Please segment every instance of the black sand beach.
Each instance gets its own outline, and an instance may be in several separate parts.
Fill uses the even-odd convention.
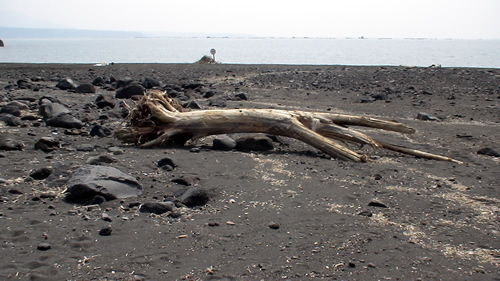
[[[0,280],[394,280],[500,280],[500,109],[500,69],[277,65],[119,64],[100,66],[76,64],[0,64],[0,207]],[[202,138],[185,146],[145,149],[121,142],[111,135],[113,130],[126,124],[124,118],[135,99],[114,98],[117,91],[125,85],[162,88],[181,103],[204,109],[223,108],[268,108],[342,113],[394,120],[415,128],[416,133],[409,135],[365,129],[359,131],[406,146],[454,158],[466,164],[427,160],[380,149],[361,148],[369,157],[369,163],[356,163],[334,159],[301,142],[286,138],[271,138],[274,149],[261,151],[217,150],[212,147],[213,137]],[[104,196],[69,201],[65,193],[69,181],[81,167],[88,164],[114,168],[134,178],[142,187],[141,195],[113,200]],[[52,112],[41,110],[44,104],[74,118],[72,125],[50,122]],[[64,78],[72,78],[78,88],[55,87]],[[164,206],[165,211],[150,211]]]

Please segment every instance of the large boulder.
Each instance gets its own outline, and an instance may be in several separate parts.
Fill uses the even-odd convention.
[[[56,84],[56,87],[62,90],[69,90],[77,88],[77,86],[75,82],[71,79],[70,78],[66,78],[60,81]]]
[[[85,165],[75,171],[75,172],[67,184],[67,195],[66,199],[72,202],[78,202],[83,203],[91,201],[95,196],[103,196],[107,201],[119,198],[126,198],[139,196],[142,192],[142,186],[135,177],[126,174],[113,167],[92,165]]]

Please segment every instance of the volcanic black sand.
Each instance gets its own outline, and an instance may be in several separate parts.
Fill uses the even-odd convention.
[[[274,65],[120,64],[102,66],[45,64],[0,64],[0,100],[4,118],[13,106],[20,108],[18,125],[0,122],[1,136],[24,144],[24,149],[0,151],[0,241],[0,280],[379,280],[500,280],[500,158],[496,157],[500,148],[500,69]],[[112,99],[116,106],[96,107],[96,97],[103,94],[115,95],[116,88],[111,76],[118,80],[155,81],[178,97],[182,104],[194,100],[203,108],[268,108],[345,113],[399,121],[416,129],[416,133],[409,135],[365,129],[359,131],[402,145],[458,159],[466,164],[427,160],[380,149],[361,148],[370,158],[369,163],[354,163],[334,159],[295,139],[275,138],[273,151],[220,151],[212,148],[212,138],[200,139],[183,147],[142,149],[132,144],[123,144],[108,133],[125,124],[126,104],[133,108],[134,99]],[[75,170],[96,158],[139,180],[143,189],[142,196],[83,204],[68,202],[65,196],[65,184]],[[83,124],[82,128],[49,127],[38,112],[41,97],[59,101]],[[172,198],[189,184],[204,191],[208,202],[199,206],[186,206]],[[95,93],[85,93],[57,88],[55,84],[68,77],[79,85],[103,78]],[[160,215],[140,211],[142,204],[175,200],[176,208]],[[43,137],[50,137],[55,146],[44,151],[34,145]],[[158,162],[166,157],[172,161],[167,169],[158,167]],[[105,132],[92,137],[90,132],[97,124]]]

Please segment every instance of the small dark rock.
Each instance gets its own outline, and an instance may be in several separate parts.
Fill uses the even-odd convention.
[[[75,82],[71,79],[70,78],[66,78],[60,81],[56,84],[56,87],[62,90],[66,90],[75,89],[77,86]]]
[[[98,205],[102,204],[106,202],[106,198],[103,196],[99,195],[95,195],[89,202],[88,204],[91,205]]]
[[[82,121],[79,120],[70,114],[68,113],[66,114],[60,114],[56,116],[50,118],[46,120],[46,125],[48,126],[64,128],[71,129],[81,129],[84,125]]]
[[[213,140],[212,148],[215,150],[223,150],[228,151],[234,149],[236,146],[236,141],[230,137],[226,135],[222,135],[217,137]]]
[[[497,151],[493,149],[489,148],[483,148],[478,151],[477,150],[477,154],[485,155],[487,156],[500,157],[500,153]]]
[[[104,236],[110,236],[112,232],[112,230],[111,226],[106,227],[102,228],[99,232],[99,235]]]
[[[214,99],[209,101],[209,106],[218,107],[226,107],[227,105],[225,101],[218,99]]]
[[[19,107],[12,105],[5,105],[7,106],[0,107],[0,114],[5,113],[5,114],[9,114],[17,117],[21,116],[21,111]]]
[[[166,157],[158,161],[157,166],[165,170],[170,171],[174,170],[177,165],[174,162],[171,158]]]
[[[141,85],[137,84],[134,84],[127,86],[116,91],[115,96],[115,98],[128,99],[133,98],[133,96],[140,96],[144,95],[145,91],[145,88]]]
[[[94,125],[90,131],[90,136],[105,137],[111,136],[113,132],[112,131],[111,129],[103,127],[104,126],[98,125]]]
[[[146,89],[150,89],[156,87],[160,87],[160,82],[154,78],[146,77],[141,80],[142,87],[143,85]]]
[[[193,187],[191,188],[190,188],[182,194],[179,199],[180,199],[181,203],[188,207],[193,207],[202,206],[209,202],[209,194],[207,190],[203,188],[199,187]]]
[[[98,86],[104,86],[106,83],[104,78],[100,77],[96,77],[91,83],[93,84],[91,85]]]
[[[425,113],[419,112],[421,113],[418,113],[416,118],[419,120],[428,121],[439,121],[439,118],[435,117]]]
[[[196,83],[188,83],[181,86],[185,89],[195,89],[201,87],[202,87],[206,86],[202,83],[198,83],[194,82]]]
[[[34,144],[34,148],[37,149],[41,150],[45,152],[50,152],[60,148],[60,142],[54,138],[52,137],[42,137]]]
[[[46,98],[42,98],[39,102],[39,113],[45,121],[46,120],[50,118],[62,114],[69,114],[70,110],[60,103],[56,102],[54,102]]]
[[[268,226],[269,228],[274,229],[279,229],[280,227],[280,225],[279,224],[275,222],[271,222]]]
[[[86,83],[82,84],[77,87],[76,88],[76,92],[79,93],[96,93],[96,89],[94,85],[89,83]]]
[[[375,207],[383,208],[387,208],[389,207],[385,204],[377,201],[372,201],[368,203],[368,206]]]
[[[359,213],[357,214],[363,216],[372,217],[373,215],[373,213],[367,210],[364,210]]]
[[[24,148],[24,144],[20,140],[16,139],[13,135],[5,133],[0,133],[0,150],[21,150]]]
[[[98,156],[90,157],[86,162],[87,164],[94,165],[99,165],[104,164],[115,163],[117,160],[114,158],[108,155],[100,155]]]
[[[239,93],[235,95],[236,98],[240,100],[248,100],[248,94],[246,93]]]
[[[202,108],[197,101],[193,100],[188,101],[186,104],[183,105],[184,108],[195,109],[200,109]]]
[[[272,150],[274,149],[274,145],[272,141],[269,137],[265,136],[252,136],[248,137],[243,137],[236,140],[236,150],[243,151],[265,151]]]
[[[215,94],[215,92],[211,90],[206,91],[203,95],[203,98],[207,98],[207,99],[214,96]]]
[[[10,194],[17,195],[23,194],[23,192],[17,189],[8,189],[8,193]]]
[[[43,180],[49,177],[50,175],[53,171],[53,169],[48,167],[42,167],[44,168],[37,169],[31,172],[29,176],[32,178],[36,180]]]
[[[38,243],[37,249],[41,251],[47,251],[47,250],[51,249],[52,245],[51,247],[51,244],[44,242],[39,244]]]
[[[175,204],[172,202],[153,202],[149,203],[146,203],[142,204],[139,210],[140,212],[147,213],[162,214],[164,213],[173,211],[175,208]]]
[[[101,215],[101,219],[108,222],[112,222],[112,220],[111,216],[110,216],[106,213],[104,213]]]
[[[4,122],[5,124],[5,125],[13,127],[19,126],[23,124],[22,120],[18,117],[14,116],[10,114],[1,114],[0,117],[0,122]]]
[[[95,144],[85,143],[83,144],[82,144],[76,148],[77,151],[88,152],[94,151],[96,147],[96,145]]]
[[[113,77],[111,77],[110,80],[111,84],[112,83],[114,82],[116,90],[117,89],[122,88],[132,84],[135,81],[131,78],[126,78],[118,80],[113,81]]]
[[[178,177],[171,180],[172,182],[183,185],[187,186],[191,186],[197,184],[195,183],[199,182],[200,178],[196,176],[181,176],[183,177]]]
[[[95,104],[96,104],[98,108],[102,108],[109,107],[114,108],[115,106],[115,101],[113,95],[109,94],[101,94],[96,97]]]

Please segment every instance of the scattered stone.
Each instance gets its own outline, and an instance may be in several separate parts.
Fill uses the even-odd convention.
[[[113,227],[110,226],[102,228],[99,232],[99,235],[104,236],[110,236],[112,232],[112,228]]]
[[[202,108],[197,101],[193,100],[188,101],[186,104],[183,105],[184,108],[195,109],[200,109]]]
[[[197,82],[193,82],[195,83],[189,83],[182,85],[182,88],[187,89],[195,89],[200,87],[204,87],[205,85],[203,83]]]
[[[225,101],[220,99],[214,99],[209,101],[209,106],[218,107],[227,107],[227,105]]]
[[[190,208],[205,205],[209,200],[209,194],[207,190],[203,188],[199,187],[194,187],[187,189],[179,198],[182,204]]]
[[[145,88],[141,85],[137,84],[133,84],[122,88],[116,91],[115,96],[115,98],[127,99],[131,99],[135,96],[140,96],[144,95],[145,91]]]
[[[39,244],[38,243],[37,249],[41,251],[46,251],[52,248],[51,244],[44,242]]]
[[[95,104],[96,104],[98,108],[102,108],[109,107],[114,108],[115,106],[115,101],[113,95],[109,94],[101,94],[96,97]]]
[[[34,148],[37,149],[41,150],[45,152],[50,152],[60,148],[60,142],[54,138],[52,137],[42,137],[34,144]]]
[[[48,126],[64,128],[71,129],[81,129],[84,125],[82,121],[79,120],[70,114],[68,113],[66,114],[60,114],[56,116],[50,118],[46,120],[46,125]]]
[[[104,164],[115,163],[117,160],[114,158],[108,155],[100,155],[98,156],[90,157],[86,162],[87,164],[94,165],[99,165]]]
[[[112,218],[106,213],[104,213],[101,215],[101,219],[108,222],[112,222]]]
[[[364,210],[359,213],[357,214],[359,215],[368,217],[372,217],[373,215],[373,213],[367,210]]]
[[[234,149],[236,146],[236,141],[230,137],[226,135],[219,135],[221,136],[217,136],[213,141],[212,148],[215,150],[221,150],[228,151]]]
[[[268,226],[269,228],[274,229],[279,229],[280,227],[280,225],[279,224],[275,222],[271,222]]]
[[[82,144],[76,148],[77,151],[86,152],[90,152],[95,150],[96,146],[95,144],[83,143],[85,144]]]
[[[16,83],[19,89],[32,89],[34,85],[30,79],[19,79]]]
[[[372,201],[368,203],[368,206],[375,207],[383,208],[387,208],[389,207],[385,204],[377,201]]]
[[[248,94],[246,93],[239,93],[235,95],[236,98],[240,100],[248,100]]]
[[[57,116],[61,114],[69,114],[70,110],[60,103],[56,102],[54,102],[45,97],[40,99],[39,104],[39,113],[42,117],[45,120]]]
[[[90,136],[105,137],[111,136],[113,133],[111,129],[103,127],[104,126],[98,125],[94,125],[90,131]]]
[[[157,166],[163,169],[164,170],[169,171],[173,171],[177,165],[175,164],[173,160],[167,157],[158,161],[158,162]]]
[[[219,226],[221,225],[217,222],[210,222],[209,221],[208,226],[213,227]]]
[[[107,82],[103,79],[105,78],[100,77],[96,77],[91,83],[92,85],[97,86],[104,86],[106,83]]]
[[[96,93],[96,89],[94,85],[89,83],[86,83],[82,84],[77,87],[76,88],[76,92],[79,93]]]
[[[499,157],[500,157],[500,153],[497,151],[493,149],[489,148],[483,148],[479,150],[478,149],[477,154],[479,154],[488,156]]]
[[[33,171],[29,174],[30,177],[36,180],[43,180],[49,177],[50,175],[53,171],[53,169],[49,167],[42,167],[44,168],[40,168]]]
[[[107,201],[120,198],[136,197],[142,193],[142,185],[138,182],[136,178],[122,172],[115,168],[107,166],[85,165],[75,171],[75,172],[67,184],[67,195],[66,199],[71,202],[85,202],[97,195],[103,196]]]
[[[56,84],[56,87],[62,90],[68,90],[75,89],[77,86],[75,82],[71,79],[70,78],[66,78],[60,81]]]
[[[421,113],[418,113],[416,118],[419,120],[428,121],[439,121],[439,118],[435,117],[425,113],[419,112]]]
[[[155,87],[160,87],[160,82],[154,78],[146,77],[141,80],[142,87],[143,86],[147,89],[151,89]]]
[[[24,147],[24,143],[17,139],[11,134],[5,133],[0,133],[0,150],[22,150]]]
[[[147,213],[162,214],[167,212],[171,212],[175,210],[175,204],[172,202],[152,202],[150,203],[146,203],[142,204],[139,210],[140,212]]]
[[[1,114],[0,117],[0,121],[5,123],[5,125],[13,127],[20,126],[23,124],[23,123],[20,118],[10,114]]]
[[[171,180],[172,182],[183,185],[188,186],[192,186],[199,182],[200,178],[196,176],[181,176],[183,177],[178,177]]]
[[[8,105],[0,107],[0,114],[9,114],[17,117],[21,116],[21,110],[19,107],[12,105]]]
[[[384,100],[385,101],[389,99],[387,94],[385,93],[379,93],[375,94],[372,94],[371,97],[372,97],[374,101]]]
[[[203,95],[203,98],[206,98],[207,99],[212,97],[215,96],[215,92],[211,90],[206,91]]]
[[[251,136],[247,137],[243,137],[236,140],[236,147],[235,145],[236,150],[243,151],[267,151],[272,150],[274,149],[274,145],[272,141],[269,137],[265,136]]]
[[[114,81],[114,79],[112,76],[110,79],[111,84],[112,83],[114,82],[116,90],[117,89],[122,88],[130,85],[135,81],[131,78],[130,77]]]

